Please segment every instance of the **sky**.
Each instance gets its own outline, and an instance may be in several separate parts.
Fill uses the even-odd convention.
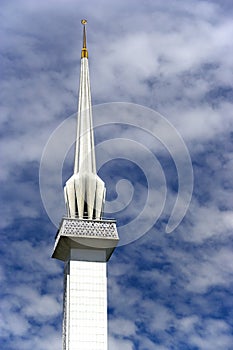
[[[1,183],[0,306],[0,348],[6,350],[47,350],[62,349],[63,263],[51,258],[57,226],[65,212],[62,186],[72,173],[74,131],[77,106],[82,35],[80,20],[85,17],[88,21],[87,32],[98,171],[107,186],[106,216],[116,218],[121,241],[108,264],[109,350],[123,349],[128,350],[229,350],[233,348],[233,245],[232,241],[233,219],[233,143],[233,20],[233,5],[231,1],[171,0],[84,1],[78,0],[1,0],[0,19],[1,51],[0,128],[1,158],[0,179]],[[168,233],[167,227],[178,198],[180,199],[172,231]]]

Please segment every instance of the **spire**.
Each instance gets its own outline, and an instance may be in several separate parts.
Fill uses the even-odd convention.
[[[105,186],[103,181],[98,176],[96,172],[96,165],[94,143],[94,138],[92,116],[92,110],[88,58],[88,52],[86,46],[86,20],[82,20],[83,28],[83,46],[81,56],[81,67],[80,78],[79,97],[77,121],[77,134],[75,152],[74,169],[74,173],[66,183],[64,191],[68,217],[77,217],[81,219],[85,218],[92,219],[100,219],[102,214],[105,196]]]
[[[87,20],[83,19],[81,22],[83,25],[83,47],[81,53],[81,58],[85,58],[84,57],[88,58],[88,52],[86,42],[86,26]]]

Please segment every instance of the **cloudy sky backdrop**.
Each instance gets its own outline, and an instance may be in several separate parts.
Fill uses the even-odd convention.
[[[39,181],[40,160],[47,141],[55,129],[76,111],[82,34],[80,20],[88,18],[88,43],[93,105],[120,102],[139,104],[157,111],[173,124],[186,144],[192,160],[194,176],[194,188],[192,200],[185,218],[172,234],[166,234],[166,227],[178,188],[178,179],[173,158],[159,146],[156,156],[166,176],[168,195],[164,209],[159,219],[147,233],[133,243],[119,247],[115,252],[109,264],[109,350],[170,350],[229,350],[233,348],[233,245],[232,240],[233,218],[233,176],[233,43],[233,5],[231,1],[168,0],[128,1],[34,0],[2,0],[0,12],[1,52],[0,60],[1,70],[0,108],[1,112],[1,161],[0,178],[1,182],[0,307],[0,348],[6,350],[47,350],[62,349],[61,335],[63,264],[52,260],[51,256],[56,228],[49,218],[41,200]],[[101,177],[106,181],[109,200],[117,198],[116,183],[122,178],[121,187],[126,189],[118,199],[125,208],[114,214],[120,225],[129,222],[139,214],[147,198],[148,184],[147,172],[152,166],[145,156],[142,169],[131,159],[126,160],[122,158],[106,163],[100,170]],[[122,136],[135,140],[154,151],[154,140],[134,128],[127,129],[117,126],[99,130],[97,140],[107,133],[109,139]],[[48,173],[48,198],[53,213],[63,207],[62,186],[53,187],[53,179]],[[148,208],[148,219],[160,201],[158,189],[154,180],[154,204]],[[72,150],[64,162],[63,181],[70,175]],[[50,162],[56,168],[56,151]],[[116,150],[121,152],[120,143],[113,142]],[[117,116],[112,115],[108,117],[113,124]]]

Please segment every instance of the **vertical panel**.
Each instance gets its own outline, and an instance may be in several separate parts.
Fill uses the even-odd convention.
[[[66,271],[66,293],[63,294],[66,299],[66,306],[64,309],[64,317],[66,333],[63,337],[66,341],[67,347],[63,348],[63,350],[107,350],[107,289],[106,266],[106,262],[75,261],[71,260],[69,263],[69,275]]]

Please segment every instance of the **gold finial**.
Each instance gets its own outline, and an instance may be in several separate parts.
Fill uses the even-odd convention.
[[[88,52],[86,42],[86,25],[87,21],[88,20],[84,19],[82,21],[81,19],[81,23],[83,26],[83,46],[81,54],[81,58],[88,58]]]

